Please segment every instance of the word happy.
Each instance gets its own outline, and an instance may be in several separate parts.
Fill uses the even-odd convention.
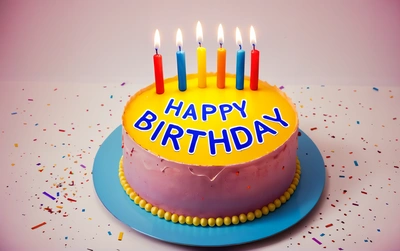
[[[218,144],[223,145],[226,153],[231,153],[233,148],[237,151],[241,151],[250,147],[256,140],[258,144],[264,143],[264,134],[270,134],[274,136],[278,134],[278,132],[263,122],[268,121],[277,123],[285,128],[289,126],[287,122],[283,120],[279,108],[275,107],[273,110],[273,116],[263,114],[260,119],[255,119],[252,124],[255,134],[254,136],[251,130],[245,126],[238,125],[228,129],[224,128],[221,131],[216,133],[213,129],[207,131],[190,128],[184,129],[179,124],[167,123],[163,120],[159,120],[157,114],[150,110],[146,110],[132,126],[140,131],[153,131],[150,137],[151,142],[155,142],[159,137],[161,140],[160,144],[164,147],[171,143],[174,151],[181,152],[181,147],[179,140],[187,134],[191,137],[190,143],[187,152],[190,154],[194,154],[200,138],[205,138],[208,142],[209,154],[214,157],[217,153],[216,149]],[[171,115],[184,120],[191,119],[194,121],[207,121],[210,116],[220,116],[221,122],[227,121],[230,113],[238,112],[242,119],[247,118],[246,108],[247,100],[242,100],[240,104],[235,102],[216,105],[203,103],[199,112],[192,103],[185,107],[183,101],[176,102],[174,98],[171,98],[164,110],[165,115]],[[241,141],[239,138],[239,133],[244,133],[246,139]],[[164,133],[160,134],[164,127],[165,129]],[[220,136],[215,135],[218,133]],[[233,146],[230,140],[232,140]]]

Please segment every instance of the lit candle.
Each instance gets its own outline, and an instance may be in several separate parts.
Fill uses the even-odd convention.
[[[252,46],[253,49],[251,51],[251,59],[250,78],[250,89],[253,90],[257,90],[258,88],[259,67],[259,55],[260,55],[259,51],[255,49],[256,41],[256,37],[255,32],[253,26],[251,26],[250,31],[250,42]]]
[[[159,94],[163,94],[164,92],[164,85],[163,70],[162,57],[158,52],[160,45],[160,37],[158,29],[157,29],[155,33],[154,40],[155,55],[153,57],[154,67],[155,81],[156,93]]]
[[[178,51],[176,52],[177,60],[178,83],[178,87],[180,91],[185,91],[187,87],[186,71],[185,54],[182,48],[183,41],[182,40],[182,34],[180,29],[178,29],[176,37],[176,46],[178,47]]]
[[[224,36],[222,26],[220,23],[218,30],[218,42],[220,47],[217,51],[217,87],[221,89],[225,88],[225,80],[226,62],[226,50],[222,47],[224,40]]]
[[[239,28],[236,28],[236,42],[239,47],[239,49],[237,52],[236,72],[236,89],[239,90],[243,90],[244,88],[244,83],[245,59],[245,52],[242,48],[242,39],[241,34]]]
[[[202,27],[200,22],[197,23],[196,31],[197,39],[199,46],[197,49],[197,53],[198,73],[198,87],[201,88],[205,88],[207,84],[206,83],[206,49],[202,46],[203,36]]]

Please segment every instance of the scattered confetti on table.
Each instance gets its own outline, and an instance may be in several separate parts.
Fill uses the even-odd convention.
[[[128,98],[145,85],[134,85],[127,81],[96,85],[71,83],[67,86],[51,83],[33,85],[21,83],[10,85],[9,93],[0,92],[0,100],[9,100],[0,109],[4,117],[0,125],[0,156],[2,169],[0,198],[4,206],[0,219],[7,227],[0,245],[5,245],[5,250],[12,250],[13,245],[27,249],[32,245],[53,250],[140,250],[144,247],[154,250],[176,250],[177,246],[154,240],[136,232],[115,219],[99,201],[93,187],[92,172],[93,161],[99,147],[111,132],[119,125],[124,106]],[[270,250],[396,250],[400,243],[397,236],[400,221],[398,195],[400,187],[400,112],[394,107],[400,107],[400,87],[340,86],[319,85],[297,86],[281,83],[280,89],[286,93],[296,105],[299,116],[300,127],[317,145],[324,160],[327,174],[325,189],[316,208],[298,224],[275,236],[259,242],[235,247],[239,250],[255,249]],[[178,247],[185,251],[187,247]]]

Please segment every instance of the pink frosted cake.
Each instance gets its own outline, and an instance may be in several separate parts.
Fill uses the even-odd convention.
[[[187,90],[182,92],[177,89],[177,78],[165,79],[165,93],[161,95],[156,94],[153,84],[139,91],[128,101],[123,114],[123,155],[121,159],[119,173],[121,184],[132,201],[132,206],[139,206],[155,216],[171,222],[199,226],[218,226],[243,223],[266,215],[283,205],[293,195],[300,178],[300,166],[296,156],[298,141],[298,117],[294,106],[289,98],[278,88],[260,80],[257,92],[249,89],[235,90],[235,75],[227,74],[225,90],[217,88],[215,74],[207,74],[207,88],[197,88],[197,75],[187,75]],[[249,79],[245,78],[245,86],[249,84]]]

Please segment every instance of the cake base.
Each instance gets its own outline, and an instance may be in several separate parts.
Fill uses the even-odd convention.
[[[249,222],[232,226],[223,226],[216,228],[204,228],[186,225],[175,224],[159,219],[133,203],[121,187],[118,175],[118,165],[121,155],[121,125],[104,141],[96,155],[93,171],[94,186],[99,198],[103,204],[116,218],[137,231],[157,239],[177,244],[195,246],[225,246],[236,245],[256,241],[276,234],[294,225],[306,216],[317,203],[322,193],[325,182],[325,171],[323,159],[318,149],[309,137],[300,130],[299,147],[297,154],[302,166],[301,181],[291,199],[274,212],[265,217]]]

